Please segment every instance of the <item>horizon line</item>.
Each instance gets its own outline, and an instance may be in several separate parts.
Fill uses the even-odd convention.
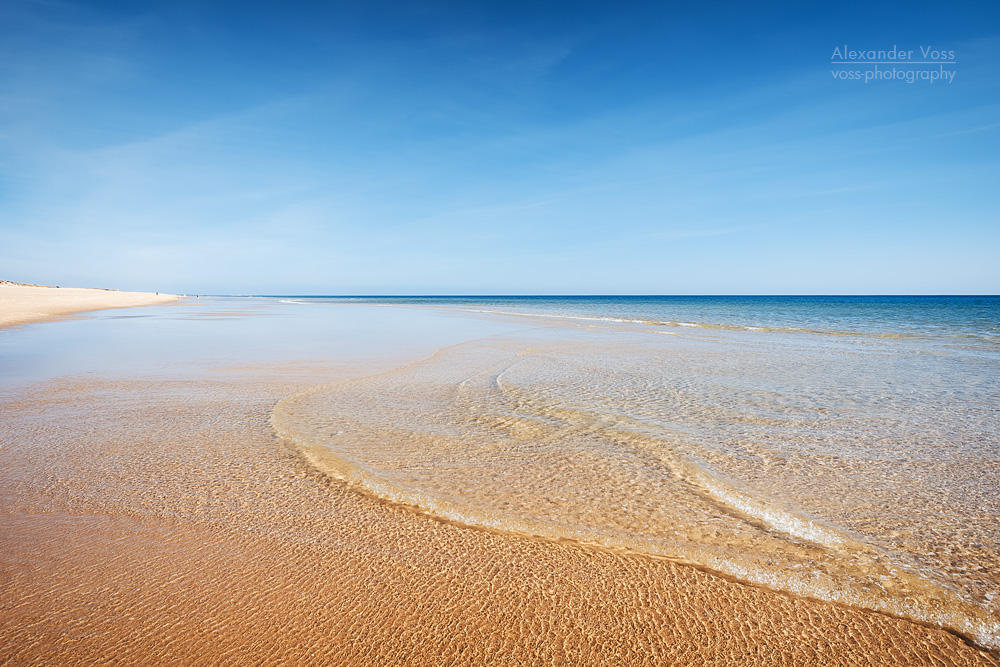
[[[266,294],[248,293],[244,294],[184,294],[180,296],[228,297],[235,298],[592,298],[596,297],[611,298],[688,297],[694,298],[705,297],[767,297],[778,298],[799,297],[804,298],[821,297],[928,297],[999,298],[1000,294],[952,293],[866,293],[862,294],[830,293],[789,294],[775,293],[746,294],[706,293],[669,294],[665,293],[584,293],[571,294],[567,293],[491,294],[464,293],[460,294],[435,294],[431,293],[407,294]]]

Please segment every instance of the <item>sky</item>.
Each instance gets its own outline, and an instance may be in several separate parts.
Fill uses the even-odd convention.
[[[1000,3],[990,2],[559,2],[256,2],[3,0],[0,4],[0,279],[31,283],[210,294],[999,294],[1000,285]],[[880,64],[834,60],[836,51],[912,51],[912,61]],[[941,79],[839,79],[838,73],[874,71],[937,72]]]

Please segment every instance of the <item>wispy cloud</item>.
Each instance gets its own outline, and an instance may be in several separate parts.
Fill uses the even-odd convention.
[[[325,291],[328,284],[419,290],[424,286],[491,289],[622,291],[722,290],[767,266],[772,282],[808,274],[815,285],[841,286],[844,262],[864,263],[860,248],[886,248],[905,236],[910,258],[943,247],[951,254],[938,262],[940,280],[997,243],[995,183],[999,97],[990,70],[998,56],[991,39],[968,46],[963,82],[951,88],[846,85],[831,81],[815,44],[793,44],[774,57],[754,56],[757,40],[787,36],[761,17],[762,36],[752,38],[704,8],[690,7],[672,23],[667,8],[627,12],[605,4],[570,12],[545,5],[501,12],[476,4],[400,7],[396,13],[335,3],[294,13],[245,11],[232,20],[213,4],[121,6],[14,0],[0,8],[0,263],[25,271],[76,273],[97,284],[100,277],[176,279],[188,291],[256,291],[268,284]],[[920,279],[928,273],[897,258],[890,271]],[[711,30],[713,52],[696,38],[698,30]]]

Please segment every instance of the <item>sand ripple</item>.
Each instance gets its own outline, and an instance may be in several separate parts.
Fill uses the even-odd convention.
[[[548,665],[815,664],[1000,665],[998,655],[976,650],[951,634],[891,617],[778,594],[664,561],[460,528],[352,492],[316,473],[273,435],[267,421],[275,401],[305,387],[300,383],[171,382],[66,382],[8,397],[0,407],[0,546],[0,654],[3,664],[139,664]]]

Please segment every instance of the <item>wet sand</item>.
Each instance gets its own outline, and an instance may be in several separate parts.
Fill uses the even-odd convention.
[[[887,616],[775,593],[672,562],[459,527],[357,493],[320,475],[275,435],[268,422],[275,402],[332,375],[351,376],[357,370],[287,371],[259,368],[197,381],[64,379],[6,393],[0,408],[0,663],[15,665],[185,664],[502,665],[807,665],[1000,665],[999,654],[978,650],[952,634]]]
[[[69,314],[105,309],[133,307],[169,303],[180,299],[175,295],[140,292],[122,292],[116,290],[54,287],[18,284],[0,280],[0,327],[54,319]]]

